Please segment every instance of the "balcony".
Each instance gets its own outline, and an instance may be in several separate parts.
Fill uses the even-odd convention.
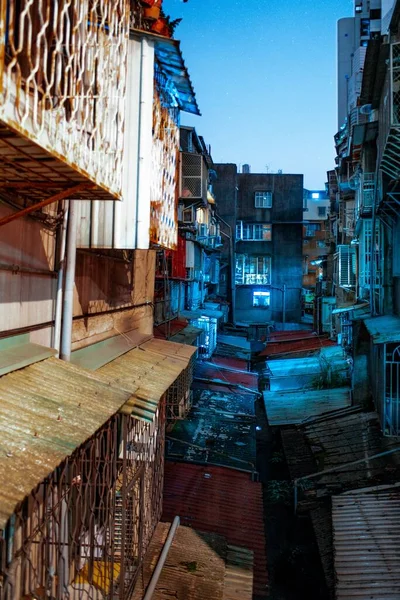
[[[75,0],[56,2],[52,0],[8,0],[3,6],[0,64],[0,131],[1,180],[4,188],[18,191],[27,200],[43,199],[42,191],[60,190],[81,184],[81,191],[73,193],[75,198],[110,200],[120,198],[122,185],[122,158],[124,131],[124,110],[129,13],[127,0]],[[7,22],[5,15],[7,4]]]
[[[375,173],[364,173],[361,178],[360,185],[360,189],[357,195],[357,213],[359,217],[370,217],[372,213],[372,209],[374,204],[375,194]]]
[[[393,180],[397,180],[400,176],[400,156],[399,152],[400,140],[400,43],[393,43],[390,47],[389,92],[388,96],[389,100],[381,112],[380,123],[380,129],[381,135],[385,137],[382,141],[383,152],[380,166],[382,171],[388,175]]]

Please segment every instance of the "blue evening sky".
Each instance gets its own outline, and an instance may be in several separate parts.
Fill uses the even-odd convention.
[[[338,19],[353,14],[353,0],[187,0],[164,0],[164,10],[174,18],[183,18],[174,35],[180,40],[184,58],[194,86],[202,117],[182,115],[182,124],[194,125],[197,131],[212,148],[214,162],[250,163],[252,172],[273,172],[282,169],[284,173],[305,173],[305,188],[320,189],[324,187],[326,171],[334,167],[333,136],[336,132],[336,23]]]

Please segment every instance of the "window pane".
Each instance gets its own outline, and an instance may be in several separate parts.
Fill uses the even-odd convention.
[[[326,207],[324,206],[319,206],[318,209],[318,216],[326,216]]]
[[[268,191],[257,191],[259,192],[255,192],[255,207],[258,208],[270,208],[272,205],[272,192]]]
[[[270,225],[263,225],[262,228],[262,239],[265,241],[271,241],[272,237],[272,229]]]
[[[270,304],[270,292],[268,291],[254,291],[253,294],[253,307],[268,307]]]

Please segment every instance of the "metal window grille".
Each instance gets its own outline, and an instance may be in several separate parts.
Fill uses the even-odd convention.
[[[192,405],[192,393],[191,388],[193,380],[194,366],[196,355],[195,353],[190,360],[187,367],[183,370],[174,383],[168,390],[167,395],[167,421],[173,421],[183,419],[185,419]]]
[[[272,206],[272,192],[268,191],[259,191],[255,192],[255,207],[258,208],[271,208]]]
[[[384,370],[384,401],[381,406],[382,424],[382,428],[385,434],[389,436],[396,436],[400,435],[400,346],[397,344],[388,344],[384,346],[385,369]]]
[[[271,256],[260,256],[238,255],[236,257],[236,285],[270,285],[271,281]]]
[[[16,509],[3,532],[0,544],[1,578],[0,599],[7,600],[17,598],[92,599],[117,598],[124,600],[130,598],[144,555],[161,514],[164,461],[165,426],[165,398],[161,401],[153,424],[145,423],[127,415],[119,414],[112,418],[89,440],[69,457],[35,489]]]
[[[180,192],[180,197],[187,198],[198,198],[207,199],[208,171],[205,165],[204,160],[202,155],[188,152],[181,152],[181,159]]]
[[[272,237],[272,227],[270,224],[254,223],[243,223],[243,221],[239,221],[236,226],[236,239],[246,241],[271,241]]]
[[[122,162],[127,48],[129,28],[129,3],[124,0],[9,0],[1,3],[3,28],[0,44],[0,119],[27,139],[31,140],[76,170],[88,175],[92,180],[115,195],[120,195],[122,186]]]
[[[338,286],[345,288],[354,288],[356,284],[356,261],[355,248],[349,245],[340,245],[337,247],[338,251]]]

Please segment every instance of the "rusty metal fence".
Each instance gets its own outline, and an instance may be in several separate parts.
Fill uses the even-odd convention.
[[[140,421],[129,415],[119,414],[110,419],[94,436],[68,458],[22,502],[10,519],[2,535],[0,547],[1,574],[0,589],[0,600],[14,600],[18,598],[89,600],[118,598],[122,600],[130,597],[146,550],[161,514],[164,465],[165,419],[165,396],[151,424]]]
[[[129,31],[129,0],[6,0],[0,0],[0,118],[7,126],[33,141],[60,160],[65,162],[116,196],[120,195],[121,185],[127,47]]]

